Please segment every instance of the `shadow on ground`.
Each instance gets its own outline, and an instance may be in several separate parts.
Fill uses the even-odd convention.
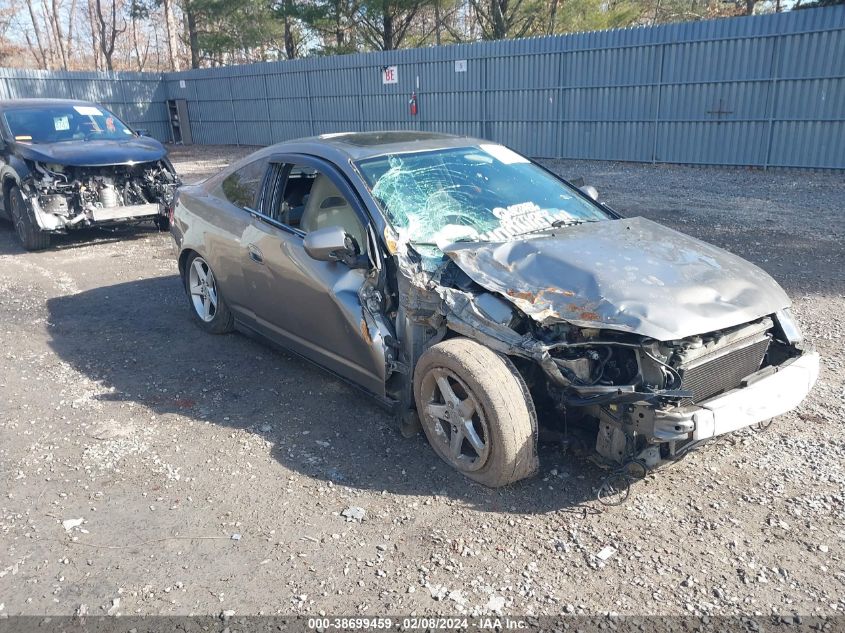
[[[260,433],[274,442],[273,456],[290,470],[348,486],[405,495],[442,495],[466,501],[480,510],[537,513],[566,510],[581,514],[598,512],[596,505],[584,503],[593,499],[603,473],[592,464],[563,456],[559,446],[544,446],[540,458],[545,471],[556,468],[561,472],[546,482],[542,476],[502,490],[490,490],[465,479],[438,459],[421,434],[408,440],[400,436],[390,415],[367,396],[303,360],[242,335],[211,336],[193,324],[178,275],[127,282],[48,300],[51,347],[64,362],[113,391],[100,399],[139,403],[163,417],[156,423],[167,424],[172,412],[200,421]]]
[[[85,228],[72,231],[66,234],[55,234],[51,236],[49,251],[67,251],[94,245],[116,243],[120,242],[129,243],[147,238],[152,234],[157,234],[160,230],[151,224],[145,223],[138,225],[128,225],[111,228]],[[0,255],[8,255],[23,254],[27,252],[20,244],[12,224],[6,220],[0,219],[0,234],[6,234],[9,238],[0,240]]]

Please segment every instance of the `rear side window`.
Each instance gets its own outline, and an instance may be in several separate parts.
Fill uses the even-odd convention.
[[[260,159],[246,165],[232,173],[223,180],[217,194],[236,206],[254,209],[256,205],[256,201],[268,163],[268,159]]]

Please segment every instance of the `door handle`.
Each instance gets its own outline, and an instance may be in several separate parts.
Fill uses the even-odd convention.
[[[264,263],[263,256],[260,250],[253,244],[248,244],[248,250],[250,258],[257,263],[262,264]]]

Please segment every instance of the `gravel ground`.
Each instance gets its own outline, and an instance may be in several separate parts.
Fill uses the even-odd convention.
[[[504,490],[488,490],[466,481],[439,461],[421,437],[403,440],[384,411],[356,391],[298,359],[240,335],[210,338],[193,325],[176,274],[169,236],[148,229],[77,233],[43,253],[23,253],[6,224],[0,227],[0,473],[0,613],[5,614],[260,614],[572,614],[842,614],[845,609],[845,516],[843,512],[845,375],[843,348],[845,179],[841,175],[554,161],[548,164],[568,177],[582,176],[624,215],[644,215],[734,251],[764,267],[791,292],[800,324],[824,357],[821,380],[806,403],[762,432],[739,432],[636,484],[627,504],[607,509],[593,500],[602,471],[552,445],[542,447],[540,476]],[[214,171],[248,150],[241,148],[175,148],[172,159],[188,181]]]

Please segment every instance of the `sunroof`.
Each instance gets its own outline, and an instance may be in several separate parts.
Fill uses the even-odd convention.
[[[352,145],[363,147],[377,146],[385,144],[449,138],[448,135],[430,132],[406,131],[388,131],[384,132],[372,132],[341,134],[329,134],[321,137],[340,141]]]

